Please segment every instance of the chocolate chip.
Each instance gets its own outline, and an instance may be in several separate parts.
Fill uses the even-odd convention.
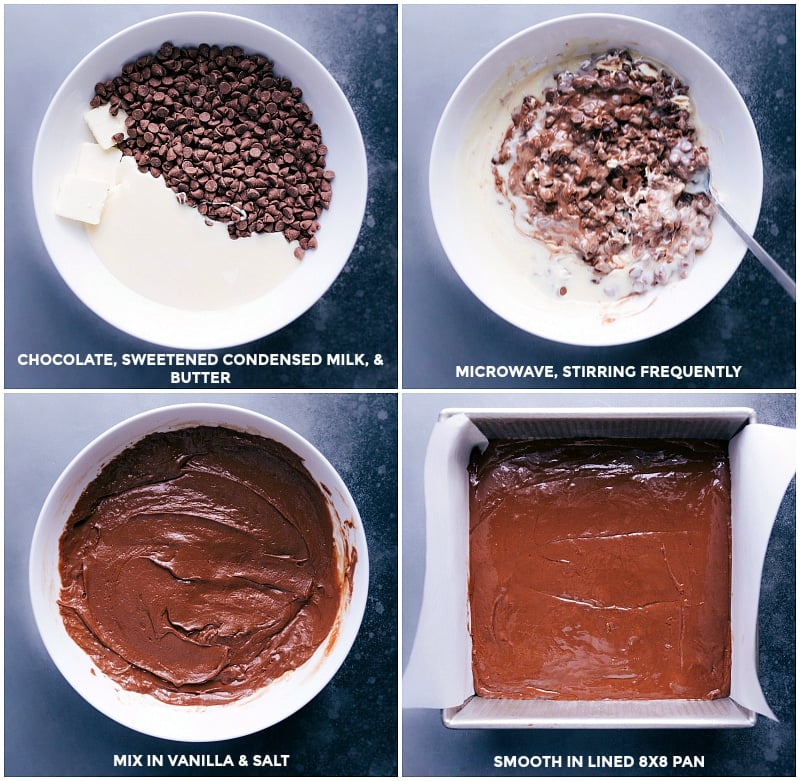
[[[154,53],[125,64],[116,78],[96,85],[91,107],[109,103],[113,112],[122,107],[126,112],[129,137],[118,144],[124,155],[133,156],[141,171],[164,177],[165,183],[191,206],[220,221],[229,221],[232,214],[247,216],[228,222],[229,235],[234,239],[258,232],[283,232],[287,240],[300,242],[296,257],[316,245],[317,216],[330,205],[332,172],[324,169],[327,150],[308,104],[302,103],[302,90],[274,72],[274,64],[263,55],[245,54],[240,47],[202,44],[195,47],[177,47],[167,41]],[[208,210],[208,195],[227,207]]]
[[[684,233],[705,232],[709,220],[701,219],[703,206],[696,197],[681,194],[694,171],[708,166],[708,151],[699,142],[684,105],[688,99],[688,88],[675,76],[635,58],[625,50],[613,50],[585,61],[576,72],[564,71],[556,76],[556,88],[545,89],[542,100],[527,95],[512,116],[512,122],[493,161],[496,189],[525,203],[528,213],[524,218],[533,226],[532,235],[568,245],[603,274],[618,266],[615,256],[628,244],[634,249],[648,242],[642,231],[649,230],[648,201],[641,189],[658,189],[672,199],[689,200]],[[660,247],[648,257],[668,260],[677,226],[664,225],[663,236],[650,233]],[[317,188],[324,203],[327,192],[323,183]],[[331,171],[323,171],[325,183],[334,177]],[[565,238],[564,225],[569,225],[571,238]],[[325,145],[317,144],[317,155],[322,154]]]

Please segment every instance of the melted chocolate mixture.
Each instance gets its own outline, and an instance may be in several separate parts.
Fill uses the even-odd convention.
[[[336,619],[343,587],[337,571],[332,521],[324,496],[296,453],[274,441],[224,428],[199,427],[149,435],[112,460],[83,492],[60,538],[61,613],[68,632],[102,671],[126,689],[147,693],[172,704],[214,704],[243,698],[307,660],[325,640]]]
[[[607,440],[492,440],[483,454],[475,453],[470,465],[470,598],[475,692],[485,697],[586,700],[613,699],[716,698],[730,694],[730,483],[726,442]]]

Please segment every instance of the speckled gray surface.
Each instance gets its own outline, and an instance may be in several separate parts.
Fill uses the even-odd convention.
[[[99,776],[148,774],[148,768],[122,770],[113,767],[113,754],[206,754],[219,755],[290,754],[286,768],[204,769],[202,775],[275,775],[348,776],[392,776],[397,774],[397,402],[395,394],[257,394],[204,396],[129,394],[7,394],[5,407],[5,776]],[[54,481],[79,450],[111,426],[141,411],[184,401],[214,401],[252,409],[284,423],[314,444],[336,469],[351,492],[362,517],[368,543],[370,574],[368,602],[359,635],[343,666],[319,695],[294,715],[274,727],[240,739],[210,744],[175,743],[145,736],[121,726],[96,711],[71,689],[47,655],[34,624],[27,587],[27,568],[31,538],[38,513]],[[169,768],[160,768],[157,775],[170,775]]]
[[[177,11],[216,10],[245,16],[275,28],[307,48],[329,71],[348,98],[359,123],[367,152],[369,185],[365,217],[358,240],[345,269],[320,301],[293,323],[273,335],[241,347],[238,351],[254,353],[319,352],[381,354],[382,365],[318,369],[309,367],[233,371],[232,388],[394,388],[397,384],[397,8],[392,5],[309,5],[291,4],[234,5],[22,5],[5,7],[5,294],[6,386],[17,388],[167,388],[170,374],[159,369],[26,368],[15,361],[20,353],[152,352],[159,348],[124,334],[98,318],[80,302],[61,280],[41,241],[32,208],[30,183],[33,150],[38,128],[53,94],[80,59],[111,35],[143,19]]]
[[[430,150],[436,125],[449,97],[472,66],[489,51],[511,35],[546,19],[575,13],[614,12],[644,18],[671,29],[698,45],[725,70],[740,92],[753,117],[762,147],[765,186],[761,213],[755,236],[794,277],[795,263],[795,5],[595,5],[525,4],[510,6],[482,5],[408,5],[403,11],[403,378],[406,388],[498,388],[509,387],[662,388],[791,389],[795,387],[795,309],[790,299],[749,252],[735,276],[718,297],[691,319],[668,332],[637,344],[602,349],[564,346],[525,333],[494,315],[466,288],[447,261],[433,225],[427,191]],[[740,377],[719,382],[634,379],[594,380],[456,380],[455,365],[501,365],[510,363],[567,365],[578,364],[641,365],[741,365]],[[446,42],[443,57],[442,33],[446,29]]]
[[[752,729],[700,730],[452,730],[443,727],[439,710],[404,709],[402,723],[402,768],[405,776],[580,775],[795,776],[795,632],[796,492],[794,479],[781,503],[765,560],[760,603],[760,677],[766,698],[780,720],[776,723],[760,716]],[[422,469],[428,437],[440,410],[449,407],[509,407],[513,408],[658,406],[677,407],[733,406],[753,408],[758,422],[792,428],[796,426],[795,394],[726,394],[715,393],[629,394],[622,393],[540,394],[421,393],[405,395],[402,402],[403,595],[402,656],[404,668],[412,648],[423,591],[425,530]],[[492,765],[495,755],[570,755],[627,755],[635,758],[634,768],[614,770],[571,770],[564,768],[499,770]],[[704,758],[703,769],[642,769],[638,764],[640,756],[664,755],[671,764],[673,755],[698,755]]]

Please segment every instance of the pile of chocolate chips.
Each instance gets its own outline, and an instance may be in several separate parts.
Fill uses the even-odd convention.
[[[201,44],[195,47],[177,47],[167,42],[154,54],[145,55],[123,67],[120,76],[96,85],[91,107],[107,104],[112,115],[125,110],[128,137],[115,139],[124,155],[132,155],[141,171],[163,179],[181,201],[195,207],[209,220],[226,222],[231,239],[263,232],[282,232],[287,241],[299,241],[294,255],[301,259],[306,249],[317,247],[318,217],[330,205],[332,172],[326,169],[326,148],[309,106],[302,102],[302,90],[273,71],[273,63],[263,55],[245,54],[240,47]]]

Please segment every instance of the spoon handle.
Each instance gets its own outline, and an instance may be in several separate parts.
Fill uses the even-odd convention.
[[[796,284],[787,273],[767,252],[759,243],[742,228],[719,200],[715,196],[714,201],[718,210],[765,268],[769,271],[778,282],[791,297],[796,301]]]

